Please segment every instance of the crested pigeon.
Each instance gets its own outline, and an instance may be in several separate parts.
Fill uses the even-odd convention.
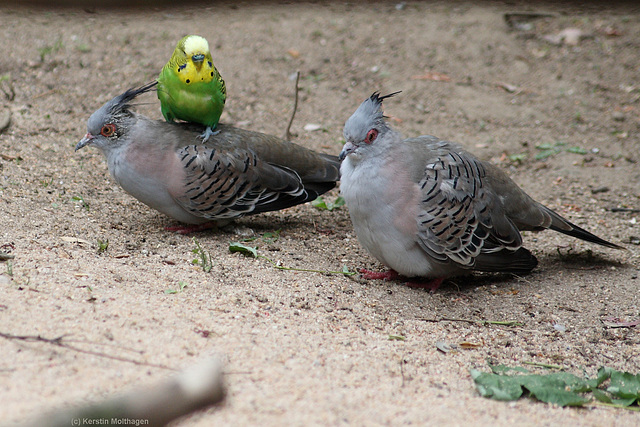
[[[427,135],[405,139],[387,123],[382,111],[382,101],[398,92],[383,97],[376,92],[362,104],[346,122],[344,128],[345,144],[341,152],[341,193],[346,202],[357,237],[362,246],[383,264],[392,270],[388,274],[363,271],[366,278],[420,277],[433,280],[426,286],[435,290],[445,278],[472,271],[523,273],[531,271],[537,264],[535,256],[522,246],[521,230],[539,231],[548,228],[581,239],[611,248],[623,249],[617,245],[604,240],[568,221],[552,210],[535,201],[521,189],[498,167],[479,160],[457,144]]]
[[[244,130],[225,124],[218,124],[219,132],[203,144],[199,138],[203,126],[185,123],[179,124],[150,119],[133,111],[131,103],[138,95],[152,90],[156,82],[130,90],[113,98],[92,114],[88,121],[88,132],[76,146],[76,151],[88,145],[97,146],[104,154],[112,177],[128,193],[146,205],[183,223],[190,224],[211,223],[221,226],[245,215],[282,209],[309,201],[334,188],[339,177],[339,159],[335,156],[321,154],[270,135]]]

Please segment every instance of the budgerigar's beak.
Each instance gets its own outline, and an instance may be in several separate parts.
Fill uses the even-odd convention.
[[[203,54],[197,54],[192,56],[192,61],[197,64],[203,62],[205,58],[205,55]]]
[[[346,158],[347,154],[348,155],[356,149],[356,147],[352,142],[348,141],[347,141],[343,147],[343,148],[339,155],[339,160],[342,161]]]
[[[88,133],[80,140],[80,142],[76,145],[75,150],[76,151],[82,148],[91,143],[92,143],[95,138],[92,134]]]

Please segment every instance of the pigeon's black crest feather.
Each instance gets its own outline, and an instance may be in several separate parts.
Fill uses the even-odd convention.
[[[130,88],[120,95],[113,99],[111,107],[111,111],[112,114],[118,111],[127,109],[131,106],[131,102],[139,95],[150,91],[155,88],[158,82],[154,80],[154,81],[146,84],[142,86],[135,88]]]

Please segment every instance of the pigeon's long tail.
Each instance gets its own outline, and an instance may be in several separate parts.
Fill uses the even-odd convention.
[[[549,228],[555,231],[583,240],[614,249],[627,249],[623,247],[605,240],[574,224],[559,215],[555,212],[548,208],[544,207],[547,213],[551,216],[552,220],[551,224]]]

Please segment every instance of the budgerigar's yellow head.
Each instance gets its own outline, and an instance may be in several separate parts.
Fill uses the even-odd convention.
[[[193,35],[187,35],[179,41],[168,65],[170,65],[185,84],[201,82],[210,83],[217,74],[217,70],[215,69],[207,40],[201,36]]]

